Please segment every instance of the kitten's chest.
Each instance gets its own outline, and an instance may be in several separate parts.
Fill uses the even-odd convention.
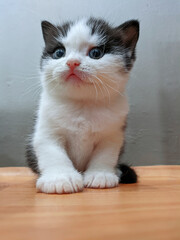
[[[100,116],[96,113],[92,111],[80,111],[78,112],[74,112],[73,114],[69,112],[64,116],[64,119],[60,119],[59,125],[61,129],[60,132],[62,131],[65,140],[66,148],[68,154],[70,158],[73,162],[76,167],[79,171],[84,171],[91,156],[95,146],[105,133],[105,128],[108,128],[107,124],[106,127],[103,122],[103,117]],[[67,115],[70,114],[69,116]]]
[[[117,108],[115,109],[104,107],[99,108],[95,107],[92,108],[89,106],[83,108],[74,106],[76,107],[63,106],[61,105],[57,108],[52,108],[48,115],[50,119],[52,129],[55,133],[59,137],[63,139],[66,147],[66,150],[70,158],[78,170],[81,171],[85,170],[87,164],[93,152],[93,150],[98,143],[98,142],[102,140],[108,136],[113,132],[118,130],[124,123],[124,115],[119,114],[119,109]]]
[[[92,153],[98,138],[96,133],[92,133],[92,131],[88,128],[85,129],[80,127],[78,130],[79,131],[67,131],[66,136],[66,149],[68,154],[70,158],[73,162],[76,168],[80,171],[84,171]]]

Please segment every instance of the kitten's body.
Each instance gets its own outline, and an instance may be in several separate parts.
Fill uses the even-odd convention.
[[[119,99],[120,100],[110,104],[106,103],[87,102],[61,101],[58,105],[56,101],[51,100],[44,94],[42,94],[39,115],[39,120],[40,122],[38,127],[40,127],[42,121],[45,128],[50,129],[50,133],[59,138],[63,141],[66,150],[69,156],[73,163],[79,171],[85,171],[87,163],[91,157],[93,151],[98,143],[103,139],[110,136],[114,133],[118,135],[119,141],[122,142],[123,140],[123,127],[125,123],[126,116],[128,112],[128,107],[125,95]],[[35,132],[35,136],[38,138],[39,133]]]
[[[73,24],[66,24],[62,28],[54,26],[46,22],[42,23],[44,37],[46,46],[42,59],[42,74],[41,79],[43,88],[38,112],[38,116],[33,139],[34,158],[35,164],[34,170],[40,174],[37,184],[37,188],[44,192],[53,193],[76,192],[82,190],[84,186],[97,188],[114,187],[118,184],[119,178],[116,168],[118,161],[118,156],[124,140],[124,127],[128,110],[128,105],[125,93],[125,86],[129,76],[129,71],[132,66],[135,56],[135,47],[138,37],[138,25],[137,21],[132,21],[120,26],[120,28],[113,29],[103,21],[94,19],[86,20],[84,19]],[[87,54],[91,48],[104,45],[103,56],[99,59],[92,59]],[[66,49],[65,55],[59,59],[53,59],[55,50],[59,45]],[[69,60],[71,64],[77,63],[78,64],[73,70],[68,66]],[[75,76],[68,77],[69,67]],[[32,157],[28,162],[32,168]]]

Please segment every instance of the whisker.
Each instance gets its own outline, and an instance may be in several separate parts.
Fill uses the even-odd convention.
[[[103,87],[106,91],[108,94],[109,104],[110,102],[110,95],[109,91],[105,85],[103,84],[102,80],[95,75],[93,76],[101,83]]]
[[[92,81],[90,79],[91,84],[92,82],[95,89],[96,93],[96,100],[97,102],[97,98],[98,94],[97,89],[93,80],[92,78]]]
[[[33,96],[33,97],[37,95],[38,94],[40,94],[41,90],[41,89],[40,85],[32,85],[34,86],[30,86],[22,95],[23,96],[30,94],[34,95]]]
[[[115,83],[117,86],[117,81],[115,81],[111,78],[108,76],[108,78],[105,76],[101,74],[98,75],[104,78],[104,79],[109,81],[110,79],[111,81],[111,82]]]
[[[102,94],[102,97],[103,95],[105,99],[104,91],[103,93],[103,91],[101,87],[100,87],[98,82],[97,81],[97,86],[98,86]],[[96,85],[96,82],[95,83]],[[101,82],[100,81],[100,83],[101,83]]]
[[[122,96],[124,96],[124,94],[123,94],[119,91],[111,86],[105,82],[103,82],[105,85],[113,90],[118,93]],[[106,79],[108,78],[103,78],[106,80],[112,80],[110,78]],[[97,77],[97,76],[96,75],[96,77]],[[117,84],[117,83],[116,82],[116,84]]]

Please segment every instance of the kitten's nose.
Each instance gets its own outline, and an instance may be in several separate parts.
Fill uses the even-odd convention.
[[[80,65],[80,61],[76,59],[71,59],[69,60],[68,60],[66,64],[68,65],[71,70],[75,70],[73,69]]]

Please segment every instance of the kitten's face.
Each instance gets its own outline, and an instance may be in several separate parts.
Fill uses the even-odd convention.
[[[129,21],[115,28],[110,27],[107,23],[102,20],[92,18],[88,20],[83,19],[74,23],[70,22],[60,26],[55,26],[46,21],[42,22],[42,27],[45,44],[45,48],[43,53],[41,63],[43,87],[47,89],[49,93],[70,98],[82,99],[107,98],[118,93],[123,91],[131,68],[135,59],[135,48],[139,33],[139,25],[137,21]]]

